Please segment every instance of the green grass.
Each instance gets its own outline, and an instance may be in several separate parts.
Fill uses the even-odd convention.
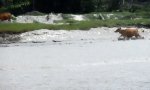
[[[71,24],[55,25],[48,24],[34,23],[29,23],[31,24],[27,23],[29,24],[25,23],[27,24],[19,23],[0,23],[0,32],[9,32],[18,33],[30,31],[35,30],[42,29],[57,30],[87,30],[91,28],[101,27],[103,26],[107,27],[111,27],[118,26],[118,27],[123,26],[128,26],[143,25],[150,25],[150,19],[146,19],[132,20],[115,20],[111,19],[113,20],[97,20],[81,21],[65,21],[63,22],[68,22]]]

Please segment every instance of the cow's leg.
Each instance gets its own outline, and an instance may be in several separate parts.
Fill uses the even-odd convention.
[[[124,36],[122,35],[121,34],[118,38],[118,40],[124,40]],[[122,38],[121,39],[121,37],[122,37]]]
[[[119,38],[123,37],[123,35],[121,35],[117,38]]]
[[[127,36],[123,36],[123,40],[127,40]]]
[[[126,40],[129,40],[130,38],[131,37],[126,37]]]
[[[134,36],[137,38],[135,39],[138,39],[142,37],[138,34]]]
[[[139,35],[134,36],[138,39],[143,39],[145,38],[140,35]]]

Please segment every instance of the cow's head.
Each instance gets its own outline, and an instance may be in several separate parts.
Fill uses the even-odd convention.
[[[120,27],[114,32],[119,32],[121,29],[121,27]]]

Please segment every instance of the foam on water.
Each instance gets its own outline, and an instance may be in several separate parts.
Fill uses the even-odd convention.
[[[21,38],[21,42],[25,42],[38,41],[38,42],[43,41],[54,41],[52,40],[61,41],[71,41],[88,40],[103,40],[108,41],[117,40],[118,36],[121,34],[113,32],[117,29],[116,27],[112,28],[102,27],[100,28],[93,28],[89,30],[85,31],[81,30],[73,30],[69,31],[65,30],[50,30],[44,29],[32,31],[24,33],[23,33],[20,35],[22,39]],[[149,29],[140,28],[139,30],[143,30],[146,32],[140,32],[141,36],[143,36],[146,38],[144,39],[149,39],[150,37]]]
[[[70,15],[74,18],[71,19],[79,21],[85,20],[85,17],[82,15]]]
[[[27,15],[21,16],[17,16],[15,22],[20,23],[37,23],[35,22],[39,23],[52,24],[54,24],[54,21],[62,20],[63,19],[61,15],[62,14],[55,14],[49,13],[51,14],[40,16],[35,16]]]
[[[63,20],[62,14],[57,14],[49,13],[51,14],[40,16],[25,15],[17,16],[15,21],[14,19],[13,22],[22,23],[40,23],[51,24],[55,24],[55,21],[58,21]],[[68,18],[70,17],[67,18],[75,20],[80,21],[85,20],[85,17],[82,15],[71,15],[73,14],[69,15],[72,17]]]
[[[5,38],[0,37],[0,43],[3,44],[21,43],[46,43],[53,44],[57,42],[58,42],[62,44],[67,43],[67,44],[71,44],[76,43],[76,44],[81,43],[93,43],[98,41],[99,42],[109,41],[110,42],[115,41],[122,40],[124,39],[119,39],[117,38],[121,35],[118,33],[113,32],[118,28],[116,27],[112,28],[104,27],[100,27],[98,28],[92,28],[89,30],[69,30],[71,31],[65,30],[53,30],[43,29],[32,31],[27,32],[17,35],[11,35],[7,34],[3,36],[5,36]],[[150,40],[150,30],[148,29],[143,28],[139,28],[139,32],[142,37],[144,37],[144,40]],[[134,40],[135,40],[135,38],[131,39]],[[141,31],[145,30],[144,31],[144,32]]]
[[[21,42],[39,41],[50,41],[54,40],[59,41],[69,41],[84,40],[112,40],[117,38],[117,34],[113,32],[115,31],[114,30],[117,28],[109,28],[103,27],[101,28],[93,28],[89,30],[85,31],[79,30],[73,30],[69,31],[65,30],[49,30],[45,29],[37,30],[29,32],[23,33],[20,35],[22,39],[21,38]]]

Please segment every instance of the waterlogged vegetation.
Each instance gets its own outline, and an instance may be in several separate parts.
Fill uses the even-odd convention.
[[[141,19],[137,20],[97,20],[81,21],[64,21],[70,24],[54,25],[47,24],[35,23],[29,23],[31,24],[23,23],[1,23],[0,26],[0,32],[12,32],[16,33],[29,31],[41,29],[57,30],[77,30],[75,29],[80,30],[78,29],[83,30],[87,30],[91,28],[101,27],[103,26],[107,27],[111,27],[118,26],[118,27],[123,26],[141,26],[145,25],[145,26],[150,24],[150,19]]]
[[[58,30],[87,30],[91,28],[101,27],[105,26],[106,27],[113,27],[130,26],[150,26],[150,13],[148,12],[138,12],[134,13],[126,12],[100,12],[102,13],[98,13],[82,14],[84,20],[80,21],[72,19],[71,16],[73,14],[62,14],[62,16],[63,20],[55,21],[55,24],[45,24],[37,22],[31,23],[15,23],[17,22],[9,23],[5,23],[1,22],[0,25],[0,30],[1,34],[2,32],[19,33],[29,31],[41,29]],[[37,11],[36,13],[33,14],[34,15],[38,15]],[[32,14],[31,12],[30,14],[31,16]],[[42,13],[39,14],[42,15]]]

